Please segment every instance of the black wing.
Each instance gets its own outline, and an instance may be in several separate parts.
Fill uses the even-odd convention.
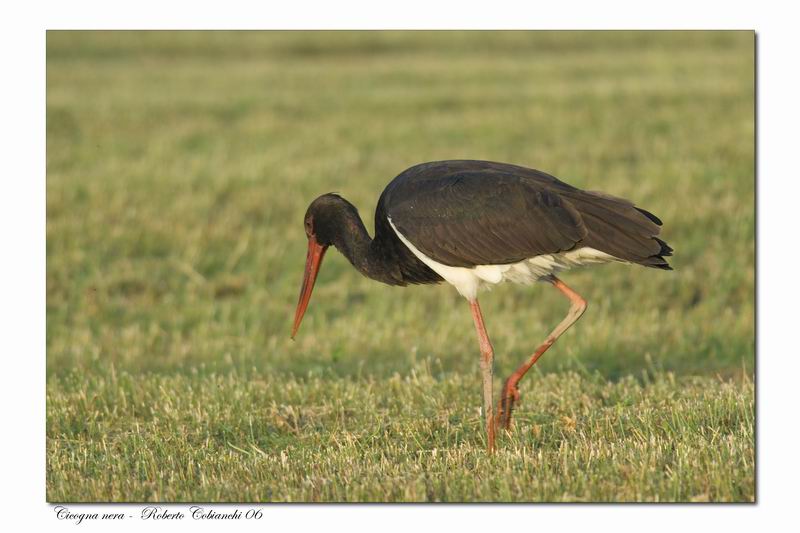
[[[414,166],[403,172],[388,185],[379,202],[377,220],[388,216],[399,231],[425,255],[445,265],[465,267],[489,264],[508,264],[539,255],[560,252],[586,246],[605,252],[619,259],[655,268],[671,269],[664,257],[672,254],[672,248],[659,238],[661,222],[656,216],[626,200],[601,193],[584,191],[571,186],[541,171],[503,163],[465,160],[432,162]]]
[[[533,256],[570,250],[588,234],[580,214],[572,204],[547,185],[548,180],[554,180],[554,185],[574,189],[543,173],[544,184],[513,170],[518,167],[495,168],[483,162],[447,162],[440,164],[429,164],[413,167],[390,183],[381,199],[385,212],[398,231],[428,257],[449,266],[470,267],[478,265],[514,263]]]

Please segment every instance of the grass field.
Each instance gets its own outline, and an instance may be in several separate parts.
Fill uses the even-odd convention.
[[[265,33],[113,33],[49,32],[47,44],[47,496],[53,501],[754,501],[754,37],[751,32]],[[481,428],[479,355],[467,303],[449,286],[396,289],[364,279],[336,252],[329,253],[297,341],[288,340],[306,253],[302,217],[309,202],[320,193],[338,191],[358,206],[369,228],[378,196],[391,177],[418,161],[459,158],[501,160],[546,170],[577,186],[630,198],[664,220],[663,237],[675,248],[674,273],[616,265],[566,273],[561,277],[589,300],[589,310],[524,380],[515,428],[488,457]],[[480,299],[496,351],[497,383],[523,360],[568,309],[556,290],[538,287],[501,286]]]

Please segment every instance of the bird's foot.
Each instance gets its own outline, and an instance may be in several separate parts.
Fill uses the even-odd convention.
[[[495,418],[496,427],[504,429],[508,431],[511,427],[511,421],[513,409],[516,402],[519,401],[520,395],[519,390],[515,384],[506,381],[502,394],[498,403],[497,414]]]

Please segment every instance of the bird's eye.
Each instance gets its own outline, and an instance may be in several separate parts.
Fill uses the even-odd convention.
[[[307,234],[311,234],[312,232],[312,223],[310,220],[306,220],[305,223],[305,229]]]

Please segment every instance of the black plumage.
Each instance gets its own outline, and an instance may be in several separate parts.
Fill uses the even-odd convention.
[[[661,222],[655,215],[634,206],[631,202],[602,193],[584,191],[571,186],[544,172],[508,164],[483,161],[465,160],[424,163],[410,168],[399,175],[387,186],[378,203],[376,221],[388,216],[398,230],[428,257],[447,266],[472,267],[478,265],[515,263],[531,257],[589,247],[602,251],[622,260],[657,268],[671,269],[664,257],[671,255],[672,249],[658,238]],[[376,238],[381,234],[376,227]]]
[[[306,227],[310,224],[320,244],[338,248],[360,272],[373,279],[392,285],[440,283],[443,279],[415,256],[403,243],[392,228],[391,223],[423,253],[435,261],[449,266],[466,267],[515,263],[532,257],[590,247],[607,253],[621,260],[661,269],[671,269],[664,257],[671,255],[672,249],[658,237],[661,221],[653,214],[636,207],[629,201],[602,193],[577,189],[544,172],[510,164],[471,160],[427,162],[407,169],[390,182],[379,199],[375,216],[375,237],[371,239],[354,205],[336,194],[326,194],[313,201],[306,214]]]

